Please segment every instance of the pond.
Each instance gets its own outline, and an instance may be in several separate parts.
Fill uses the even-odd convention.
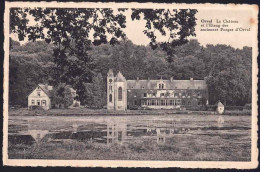
[[[251,155],[251,116],[221,116],[213,115],[182,114],[168,115],[144,115],[122,116],[10,116],[8,130],[8,154],[9,158],[22,159],[89,159],[112,160],[118,159],[123,160],[160,160],[191,161],[250,161]]]

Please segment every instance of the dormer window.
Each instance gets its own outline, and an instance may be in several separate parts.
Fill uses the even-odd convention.
[[[159,89],[164,89],[164,84],[163,83],[158,85],[159,87]]]

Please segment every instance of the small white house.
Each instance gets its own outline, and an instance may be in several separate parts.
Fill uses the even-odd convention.
[[[219,114],[223,114],[224,112],[224,105],[219,101],[217,104],[217,113]]]
[[[52,97],[51,93],[53,89],[53,87],[48,85],[41,84],[37,84],[39,85],[29,94],[28,99],[28,109],[33,106],[40,106],[44,109],[47,110],[51,108],[51,97]]]
[[[29,109],[33,106],[40,106],[44,109],[46,110],[51,109],[52,105],[51,101],[52,97],[53,86],[50,86],[46,84],[38,84],[38,85],[28,96],[28,109]],[[70,88],[72,95],[73,98],[75,98],[77,94],[76,95],[76,90],[75,90],[72,88]],[[80,104],[80,102],[74,99],[73,102],[72,106],[77,103],[79,106]]]

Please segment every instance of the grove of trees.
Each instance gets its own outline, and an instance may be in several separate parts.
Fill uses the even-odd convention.
[[[106,75],[109,67],[116,72],[121,71],[127,79],[142,78],[168,78],[172,76],[176,79],[188,79],[192,77],[196,79],[206,79],[209,86],[211,104],[219,100],[229,105],[243,105],[251,101],[251,59],[252,50],[249,46],[242,49],[235,49],[226,45],[209,45],[202,47],[197,40],[188,40],[188,36],[195,36],[196,14],[197,10],[193,9],[120,9],[114,10],[107,8],[102,9],[98,8],[12,8],[10,12],[10,33],[18,35],[19,41],[28,38],[29,42],[22,46],[17,41],[10,41],[10,104],[26,105],[26,95],[39,83],[48,83],[56,87],[61,83],[72,86],[77,91],[79,100],[84,104],[101,108],[106,103]],[[126,27],[126,19],[124,11],[131,10],[131,20],[144,20],[146,24],[143,32],[151,40],[148,46],[136,46],[129,40],[122,29]],[[167,38],[165,42],[158,42],[156,32]],[[34,20],[35,25],[29,25],[29,16]],[[45,41],[36,41],[40,39]]]
[[[167,53],[160,49],[153,50],[148,46],[142,46],[134,45],[130,40],[122,41],[118,45],[101,44],[103,45],[93,47],[89,54],[94,59],[92,64],[95,64],[93,81],[84,84],[85,90],[83,95],[84,99],[80,102],[91,107],[100,108],[106,104],[106,78],[109,67],[115,72],[121,71],[127,79],[136,79],[136,77],[143,79],[151,78],[152,79],[160,79],[158,78],[168,79],[172,76],[176,80],[185,79],[190,79],[191,76],[195,79],[202,79],[206,78],[209,90],[209,100],[211,105],[220,100],[228,105],[243,105],[251,102],[251,79],[252,50],[249,46],[242,49],[237,49],[224,45],[208,45],[205,47],[201,46],[197,40],[192,40],[181,46],[176,47],[176,54],[170,64],[167,59]],[[10,88],[9,92],[11,104],[27,105],[27,100],[26,96],[33,90],[38,83],[50,83],[52,79],[52,68],[54,65],[54,58],[52,55],[52,45],[48,44],[43,41],[32,42],[20,46],[17,41],[10,52]]]

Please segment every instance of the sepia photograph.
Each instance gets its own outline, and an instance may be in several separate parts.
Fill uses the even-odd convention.
[[[99,3],[67,3],[49,2],[42,3],[6,2],[4,23],[5,49],[4,66],[4,120],[3,161],[4,165],[19,166],[55,166],[110,167],[174,167],[197,168],[256,168],[258,164],[257,133],[257,121],[258,111],[257,102],[258,44],[257,40],[258,28],[258,5],[213,4]]]

